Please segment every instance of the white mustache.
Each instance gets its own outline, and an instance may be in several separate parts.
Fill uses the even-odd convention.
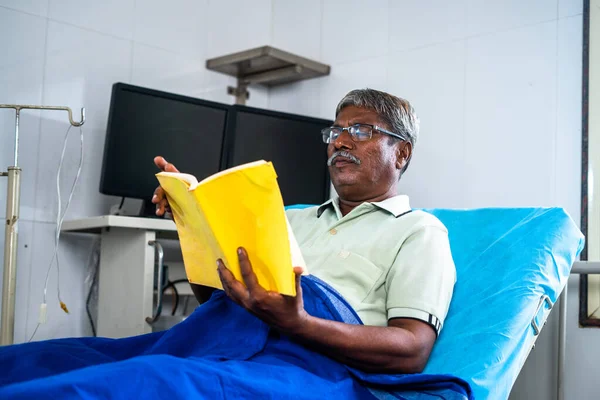
[[[330,168],[337,157],[342,157],[358,165],[362,164],[361,163],[360,159],[350,153],[346,151],[337,151],[328,159],[327,164]]]

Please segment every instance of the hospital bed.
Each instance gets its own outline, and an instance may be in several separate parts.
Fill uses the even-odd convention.
[[[435,345],[423,376],[453,375],[469,383],[476,399],[506,399],[550,312],[567,282],[573,264],[584,245],[583,235],[565,211],[559,208],[530,208],[461,210],[433,209],[426,210],[439,218],[448,228],[451,247],[457,271],[457,281],[451,306],[442,331]],[[180,336],[176,336],[178,325],[160,337],[147,335],[147,341],[153,338],[169,348],[179,359],[194,348],[187,343],[181,343],[181,336],[189,335],[189,329],[180,329]],[[74,340],[68,346],[82,346],[90,352],[98,347],[98,343],[89,339]],[[15,347],[13,357],[17,364],[23,353]],[[102,342],[102,347],[109,347],[122,342]],[[88,384],[89,377],[79,376],[81,384]],[[140,361],[135,366],[134,371],[147,366]],[[197,346],[205,346],[207,341],[202,339]],[[198,340],[194,334],[185,340]],[[247,373],[262,373],[255,368]],[[122,339],[134,343],[135,338]],[[173,373],[182,373],[178,366]],[[410,399],[432,398],[415,396]],[[114,373],[114,379],[120,378],[120,374]],[[191,384],[189,379],[179,384]],[[25,372],[31,367],[22,365]],[[56,341],[55,346],[61,346],[61,341]],[[564,334],[561,339],[564,346]]]

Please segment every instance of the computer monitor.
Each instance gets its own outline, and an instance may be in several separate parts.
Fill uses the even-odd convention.
[[[326,164],[327,158],[326,145],[322,140],[320,130],[332,124],[331,120],[320,119],[235,105],[229,115],[227,132],[225,142],[227,158],[225,166],[230,167],[261,159],[273,162],[285,205],[300,204],[321,204],[329,198],[330,182]]]
[[[180,171],[192,174],[200,180],[219,171],[222,164],[222,151],[228,111],[231,106],[148,89],[116,82],[113,87],[107,130],[100,185],[100,192],[105,194],[145,200],[147,207],[158,182],[154,176],[158,171],[153,162],[154,156],[161,155],[178,167]]]

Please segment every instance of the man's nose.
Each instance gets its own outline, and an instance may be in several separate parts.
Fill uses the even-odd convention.
[[[334,142],[334,146],[336,150],[345,149],[352,149],[354,146],[354,142],[352,139],[350,134],[346,131],[342,131],[342,133],[336,138]]]

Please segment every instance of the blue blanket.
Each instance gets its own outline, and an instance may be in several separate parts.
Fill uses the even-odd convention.
[[[463,400],[472,398],[469,385],[461,379],[446,375],[390,375],[366,373],[343,365],[304,346],[270,328],[261,321],[231,301],[220,291],[184,321],[167,331],[121,339],[91,338],[71,338],[16,345],[0,348],[0,399],[51,398],[132,398],[281,399],[341,398],[348,399],[436,399]],[[317,278],[304,276],[302,283],[305,307],[310,314],[323,318],[360,325],[360,319],[340,295]]]

